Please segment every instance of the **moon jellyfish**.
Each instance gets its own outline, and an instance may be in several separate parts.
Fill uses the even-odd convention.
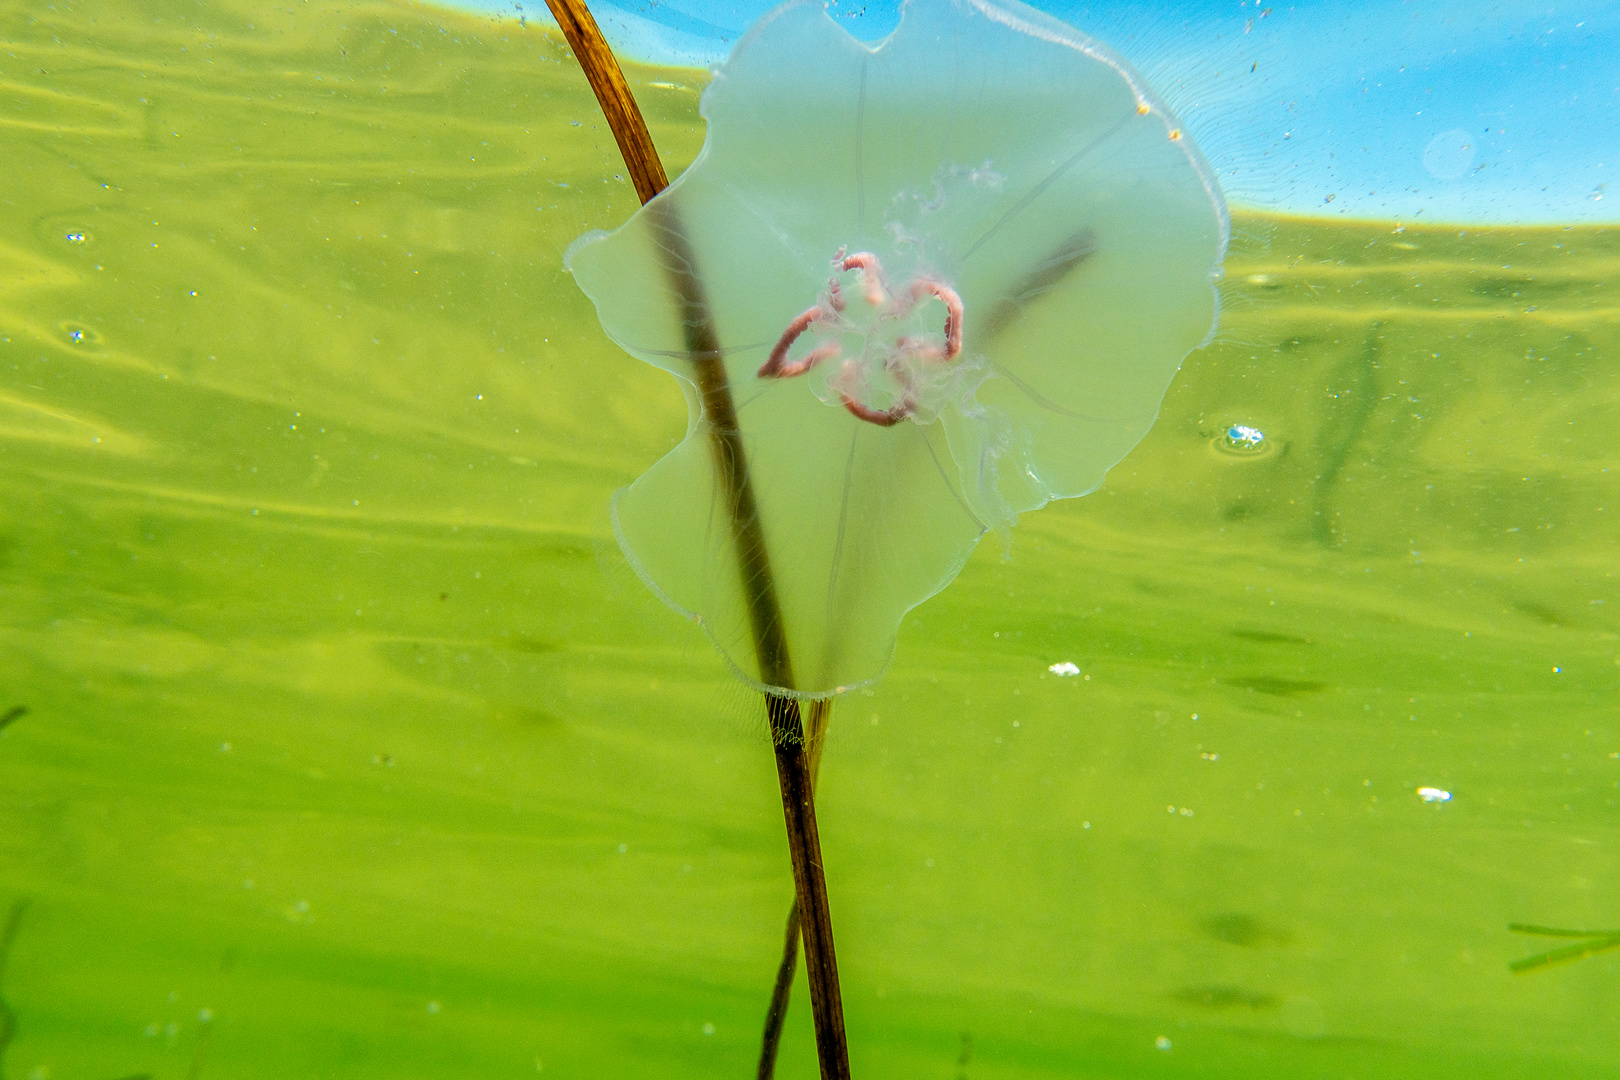
[[[890,660],[902,615],[950,583],[981,536],[1054,499],[1085,495],[1148,431],[1179,363],[1212,333],[1229,220],[1210,170],[1176,121],[1121,58],[1072,28],[1011,0],[910,0],[893,35],[872,46],[849,36],[815,0],[794,0],[762,18],[738,44],[701,98],[707,141],[693,166],[617,231],[580,237],[567,263],[617,345],[681,379],[691,409],[686,440],[614,499],[617,537],[639,575],[672,606],[697,618],[741,677],[764,690],[804,697],[826,696],[878,678]],[[697,317],[715,327],[797,685],[764,678],[749,627],[748,595],[694,373],[688,326]],[[702,312],[671,283],[671,259],[702,286]]]

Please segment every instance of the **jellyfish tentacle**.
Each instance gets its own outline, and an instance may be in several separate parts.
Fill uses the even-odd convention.
[[[876,254],[869,252],[857,252],[843,258],[838,265],[845,271],[859,270],[861,274],[865,299],[874,307],[881,307],[890,302],[880,260]]]
[[[818,347],[796,361],[783,364],[774,375],[779,378],[791,378],[804,374],[823,361],[837,358],[842,352],[840,344],[832,343]]]
[[[909,380],[897,373],[904,389],[902,400],[887,410],[874,409],[861,402],[854,394],[860,379],[860,373],[854,361],[846,361],[841,370],[831,384],[846,409],[857,418],[881,427],[891,427],[913,414],[915,403],[910,392]]]
[[[928,278],[919,278],[910,283],[909,292],[913,302],[920,300],[925,296],[931,295],[943,302],[947,309],[945,332],[946,344],[942,359],[953,360],[961,353],[964,316],[964,307],[960,295],[947,284]]]
[[[923,361],[940,361],[948,358],[944,349],[934,345],[925,338],[907,335],[896,339],[896,358],[913,358]]]
[[[875,410],[844,393],[840,393],[841,400],[846,409],[857,418],[882,427],[892,427],[913,413],[909,403],[903,402],[887,410]]]
[[[789,372],[784,369],[790,366],[787,361],[787,353],[795,341],[814,323],[823,319],[826,313],[824,308],[819,304],[804,311],[793,320],[771,351],[767,360],[756,372],[758,378],[781,378],[799,374],[808,367]]]
[[[897,293],[889,291],[879,257],[871,252],[848,253],[841,247],[832,261],[835,270],[860,272],[864,299],[875,309],[877,320],[900,320],[927,298],[939,299],[946,307],[942,347],[926,336],[901,335],[884,357],[883,366],[900,386],[900,399],[888,409],[877,409],[859,400],[860,371],[854,360],[846,360],[831,386],[846,409],[858,419],[887,428],[915,415],[919,403],[914,365],[952,361],[961,354],[965,305],[954,288],[932,277],[916,277]],[[836,341],[816,347],[797,360],[789,360],[789,352],[798,339],[818,321],[849,330],[843,315],[846,304],[836,273],[821,301],[792,320],[757,373],[760,378],[790,378],[802,375],[824,361],[840,358],[842,348]]]

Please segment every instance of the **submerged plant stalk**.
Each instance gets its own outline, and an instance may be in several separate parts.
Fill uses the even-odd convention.
[[[643,119],[619,67],[583,0],[546,0],[582,67],[615,137],[639,195],[660,237],[665,269],[679,301],[688,355],[710,435],[714,464],[725,498],[762,683],[792,688],[794,681],[782,615],[750,479],[739,424],[718,338],[689,243],[675,206],[669,201],[651,202],[669,183]],[[810,761],[798,701],[785,695],[765,694],[777,766],[803,936],[822,1080],[848,1080],[850,1074],[829,908],[815,816]]]
[[[789,1003],[801,940],[801,920],[798,902],[796,897],[790,906],[785,926],[783,951],[766,1017],[756,1080],[773,1080],[780,1039]],[[817,699],[811,703],[808,738],[809,754],[809,777],[812,795],[818,779],[820,762],[832,706],[832,699]]]

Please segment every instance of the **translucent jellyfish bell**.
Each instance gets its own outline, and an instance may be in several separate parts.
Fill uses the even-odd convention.
[[[708,135],[700,157],[679,179],[615,233],[582,236],[567,261],[614,342],[684,381],[692,410],[687,439],[615,499],[618,538],[640,575],[673,606],[698,618],[732,665],[752,684],[800,696],[823,696],[878,678],[890,659],[902,615],[951,582],[981,535],[1050,500],[1087,494],[1148,430],[1180,361],[1211,334],[1218,310],[1214,282],[1229,231],[1224,202],[1203,159],[1131,69],[1107,48],[1035,10],[1007,0],[909,0],[897,31],[874,47],[850,37],[815,0],[793,0],[764,17],[738,44],[701,99]],[[748,605],[687,344],[681,299],[671,282],[669,221],[677,218],[686,241],[681,264],[701,281],[730,384],[797,685],[770,687],[754,654]]]

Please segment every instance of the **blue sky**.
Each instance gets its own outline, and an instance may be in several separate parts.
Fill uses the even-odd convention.
[[[1138,68],[1204,149],[1233,203],[1314,215],[1464,223],[1620,223],[1620,3],[1594,0],[1570,4],[1323,0],[1289,5],[1266,0],[1203,0],[1175,5],[1044,0],[1036,6],[1110,45]],[[750,0],[592,0],[591,7],[616,50],[637,58],[699,67],[720,61],[752,21],[774,4]],[[900,19],[897,0],[837,0],[828,10],[856,36],[873,41],[889,33]],[[460,0],[456,6],[549,23],[543,0]]]

